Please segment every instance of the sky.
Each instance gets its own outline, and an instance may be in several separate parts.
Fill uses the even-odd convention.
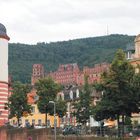
[[[136,35],[140,33],[140,0],[0,0],[0,23],[4,24],[7,29],[7,33],[10,38],[10,42],[18,43],[35,44],[38,42],[51,42],[67,40],[80,38],[100,36],[110,34],[121,34]]]

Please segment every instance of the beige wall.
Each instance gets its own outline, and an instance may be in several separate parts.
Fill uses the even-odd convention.
[[[8,82],[8,40],[1,38],[0,39],[0,81]]]
[[[21,120],[22,126],[24,127],[27,120],[29,120],[27,121],[31,124],[30,125],[32,124],[32,120],[36,121],[35,122],[35,125],[38,125],[40,120],[41,120],[41,125],[45,125],[45,114],[41,114],[38,109],[36,104],[35,104],[33,105],[32,105],[34,109],[34,112],[33,110],[32,115],[29,115],[25,117],[22,117]],[[51,121],[50,122],[50,126],[53,127],[54,125],[54,116],[52,116],[48,115],[47,118],[47,120]],[[12,118],[11,120],[10,118],[10,124],[13,125],[17,123],[17,119],[16,118]],[[60,117],[56,116],[57,123],[57,127],[61,126],[60,125],[59,118]]]

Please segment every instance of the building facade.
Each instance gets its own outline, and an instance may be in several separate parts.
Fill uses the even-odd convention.
[[[140,65],[140,34],[138,35],[137,35],[134,42],[135,42],[135,53],[133,55],[132,60],[131,58],[130,63],[134,66],[137,73],[139,72],[139,68],[138,70],[137,66]]]
[[[23,115],[20,119],[20,123],[22,127],[26,127],[28,123],[30,126],[34,126],[36,128],[41,128],[46,127],[45,122],[45,116],[47,116],[43,113],[40,113],[38,108],[37,105],[38,96],[37,96],[35,88],[34,90],[33,88],[31,92],[27,94],[28,101],[28,105],[29,103],[32,107],[32,110],[31,115],[27,114],[23,114]],[[54,116],[52,116],[48,114],[47,117],[47,121],[48,127],[54,127]],[[15,117],[11,119],[10,120],[10,124],[13,126],[17,127],[17,118]],[[60,120],[58,116],[56,116],[56,121],[57,127],[60,127]]]
[[[76,79],[80,71],[78,65],[75,63],[71,64],[59,65],[58,70],[54,72],[49,73],[47,76],[49,76],[53,78],[56,82],[61,84],[63,85],[74,84],[78,83],[76,81]]]
[[[0,125],[4,125],[8,120],[8,110],[6,110],[4,109],[5,105],[8,101],[8,42],[10,38],[7,36],[7,32],[6,29],[4,25],[0,23]]]
[[[58,118],[59,121],[58,126],[64,127],[63,126],[71,124],[72,125],[77,125],[75,116],[73,116],[74,109],[73,108],[73,103],[78,101],[81,87],[84,85],[85,80],[85,76],[88,76],[88,83],[91,84],[95,83],[100,81],[102,73],[109,70],[109,66],[110,66],[108,63],[96,64],[93,68],[85,67],[81,71],[76,63],[71,64],[59,65],[58,69],[54,72],[51,72],[46,75],[44,71],[43,65],[39,64],[34,64],[33,66],[32,81],[32,85],[34,85],[37,80],[46,77],[50,77],[56,82],[64,86],[64,89],[60,92],[57,95],[58,100],[60,98],[66,101],[67,110],[66,115],[62,118]],[[91,97],[93,101],[93,105],[96,105],[97,102],[100,101],[101,97],[101,94],[100,94],[95,91],[94,90],[91,94]],[[37,115],[34,114],[36,119],[39,119],[39,115],[35,114]],[[44,117],[40,117],[43,121],[41,122],[44,122]],[[52,119],[48,119],[49,122],[52,122]],[[32,105],[36,108],[37,108],[35,104]],[[32,118],[32,116],[27,117],[30,118]],[[29,119],[30,121],[31,123],[31,119]],[[92,126],[94,124],[93,122]],[[30,102],[31,104],[31,99]]]
[[[52,72],[48,73],[45,77],[45,73],[44,70],[43,65],[39,64],[34,64],[33,67],[33,71],[31,81],[33,86],[37,80],[41,78],[48,77],[50,77],[55,81],[60,84],[65,86],[68,85],[76,85],[80,86],[84,85],[85,79],[85,75],[86,77],[87,75],[89,84],[92,84],[100,81],[101,77],[101,74],[106,71],[108,71],[110,64],[106,63],[97,64],[93,67],[92,68],[86,67],[82,68],[84,69],[82,70],[81,71],[76,63],[71,63],[73,64],[63,64],[59,65],[58,69],[54,72]]]
[[[136,72],[138,72],[137,66],[140,65],[140,34],[138,35],[137,35],[134,41],[134,43],[135,45],[128,48],[130,49],[127,49],[126,54],[127,59],[129,60],[132,65],[136,68]]]

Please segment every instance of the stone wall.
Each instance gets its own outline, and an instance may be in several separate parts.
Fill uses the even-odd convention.
[[[51,134],[50,130],[46,128],[47,129],[28,129],[25,128],[21,129],[11,129],[7,130],[7,140],[51,140]]]
[[[54,140],[54,136],[52,132],[51,133],[50,129],[28,129],[24,128],[18,129],[10,129],[3,127],[1,128],[0,129],[0,140]],[[57,139],[58,140],[117,140],[117,138],[113,138],[109,137],[108,138],[102,137],[95,137],[90,135],[86,136],[77,136],[73,135],[69,136],[61,136],[63,135],[59,136],[58,134]],[[135,138],[125,138],[125,140],[135,140]]]
[[[0,127],[0,140],[7,140],[7,128],[5,127]]]

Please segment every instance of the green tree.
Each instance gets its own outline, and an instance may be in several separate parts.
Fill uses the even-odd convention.
[[[91,87],[88,83],[88,77],[86,77],[85,80],[85,84],[83,88],[80,92],[79,101],[78,101],[73,104],[75,106],[73,107],[75,111],[74,112],[74,116],[75,116],[78,123],[82,123],[82,124],[86,125],[86,124],[89,120],[89,116],[90,116],[92,111],[91,108],[92,110],[91,103],[91,96],[90,96],[92,91],[91,88]]]
[[[58,99],[55,98],[55,100],[52,100],[55,102],[56,108],[56,115],[60,117],[61,119],[66,113],[67,109],[66,105],[66,101],[62,100],[62,98]],[[50,109],[49,113],[50,115],[54,115],[54,109],[53,111],[54,104],[49,103],[48,106],[49,111]]]
[[[47,126],[47,114],[50,113],[48,114],[53,114],[52,104],[51,106],[49,103],[49,101],[54,101],[56,100],[56,96],[59,91],[61,90],[61,86],[53,81],[50,77],[49,78],[39,79],[39,80],[36,84],[35,86],[37,90],[37,94],[39,97],[39,99],[37,103],[39,111],[42,113],[45,113],[46,115],[46,117],[45,120]]]
[[[28,104],[27,95],[27,93],[29,93],[31,89],[31,87],[29,85],[23,84],[19,82],[15,82],[12,87],[12,94],[8,99],[8,103],[5,104],[5,109],[9,109],[10,111],[9,118],[17,117],[15,118],[17,118],[18,126],[19,124],[19,119],[26,114],[26,115],[31,114],[31,109],[32,109],[31,105]]]
[[[56,101],[56,114],[61,118],[65,115],[67,110],[66,106],[66,102],[60,98],[60,99]]]
[[[139,93],[138,95],[138,99],[140,99],[140,65],[137,65],[136,69],[136,73],[134,77],[134,84],[133,82],[134,86],[133,84],[134,88],[134,92]]]
[[[100,103],[98,104],[97,105],[94,110],[95,112],[95,119],[98,120],[109,119],[107,118],[117,119],[118,125],[119,128],[120,120],[120,116],[122,119],[122,124],[124,124],[125,117],[129,116],[130,117],[132,113],[138,113],[139,111],[139,100],[138,96],[139,94],[137,90],[137,84],[135,76],[136,76],[135,71],[131,64],[126,60],[124,52],[122,50],[118,50],[114,59],[111,65],[110,70],[108,73],[104,73],[102,76],[102,82],[100,87],[102,87],[103,92],[103,96]]]

